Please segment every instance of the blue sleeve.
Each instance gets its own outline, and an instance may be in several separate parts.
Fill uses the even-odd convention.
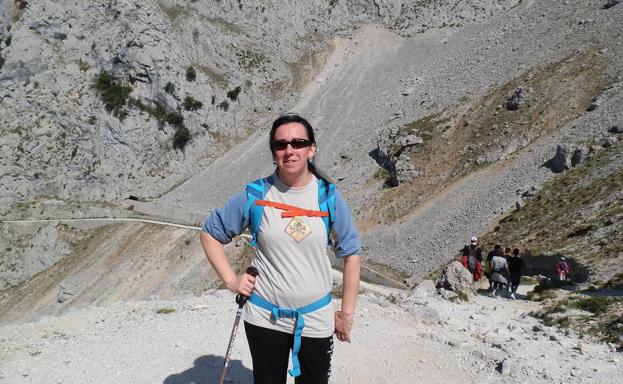
[[[335,235],[335,253],[336,257],[343,257],[353,255],[360,255],[361,245],[360,239],[351,217],[348,206],[339,191],[336,188],[335,193],[335,220],[332,229]]]
[[[212,211],[204,222],[203,231],[209,234],[221,243],[226,244],[230,242],[232,238],[240,234],[247,227],[248,223],[243,214],[247,199],[246,192],[242,191],[230,199],[223,208],[218,208]]]

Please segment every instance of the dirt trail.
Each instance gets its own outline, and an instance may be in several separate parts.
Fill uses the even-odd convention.
[[[426,383],[570,383],[617,383],[623,374],[622,355],[602,345],[557,328],[544,326],[526,313],[539,308],[539,303],[482,296],[472,297],[468,303],[451,303],[435,295],[415,300],[409,299],[396,306],[382,297],[364,294],[360,298],[353,331],[353,343],[335,343],[331,383],[411,383],[415,380]],[[1,354],[0,365],[0,383],[22,384],[41,383],[149,383],[178,384],[196,382],[215,383],[219,377],[236,307],[232,293],[223,291],[214,291],[201,297],[190,297],[172,301],[127,302],[73,311],[59,317],[45,318],[38,322],[0,327]],[[233,352],[228,383],[252,383],[251,363],[243,328],[240,328]],[[500,375],[495,368],[504,358],[509,362],[510,374]]]

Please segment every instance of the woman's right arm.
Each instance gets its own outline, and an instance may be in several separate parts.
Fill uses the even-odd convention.
[[[248,224],[248,220],[245,220],[244,209],[247,200],[245,191],[243,191],[230,199],[223,208],[215,209],[206,220],[202,231],[200,235],[200,241],[208,259],[213,268],[221,279],[226,288],[234,292],[249,296],[253,289],[255,281],[254,277],[245,273],[237,276],[233,269],[225,253],[223,244],[229,243],[233,238],[241,233]]]
[[[213,268],[221,279],[226,288],[236,293],[242,294],[246,296],[250,296],[253,290],[255,282],[255,277],[245,273],[237,275],[233,269],[225,253],[223,244],[222,244],[208,233],[203,230],[200,235],[200,240],[206,255]]]

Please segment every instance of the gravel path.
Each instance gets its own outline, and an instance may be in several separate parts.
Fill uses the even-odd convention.
[[[578,339],[577,335],[541,325],[526,313],[537,308],[537,303],[479,296],[464,304],[457,304],[441,299],[437,295],[417,300],[406,300],[399,306],[369,293],[361,296],[351,345],[336,341],[331,383],[413,383],[415,379],[427,383],[552,383],[617,383],[623,374],[622,354],[610,350],[608,346]],[[75,311],[59,317],[42,319],[38,322],[0,327],[0,383],[22,384],[31,383],[157,383],[170,384],[193,383],[217,383],[236,310],[230,292],[215,291],[198,298],[190,297],[174,301],[129,302]],[[233,352],[229,378],[229,383],[252,383],[251,364],[243,329],[240,329]],[[510,367],[510,375],[500,375],[495,367],[506,358]],[[174,310],[170,313],[156,313],[165,309]]]

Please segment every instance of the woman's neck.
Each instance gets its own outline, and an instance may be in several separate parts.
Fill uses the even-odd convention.
[[[297,175],[289,175],[281,173],[277,169],[277,175],[281,181],[281,182],[290,187],[294,187],[294,188],[306,186],[311,180],[311,172],[307,169],[304,171]]]

